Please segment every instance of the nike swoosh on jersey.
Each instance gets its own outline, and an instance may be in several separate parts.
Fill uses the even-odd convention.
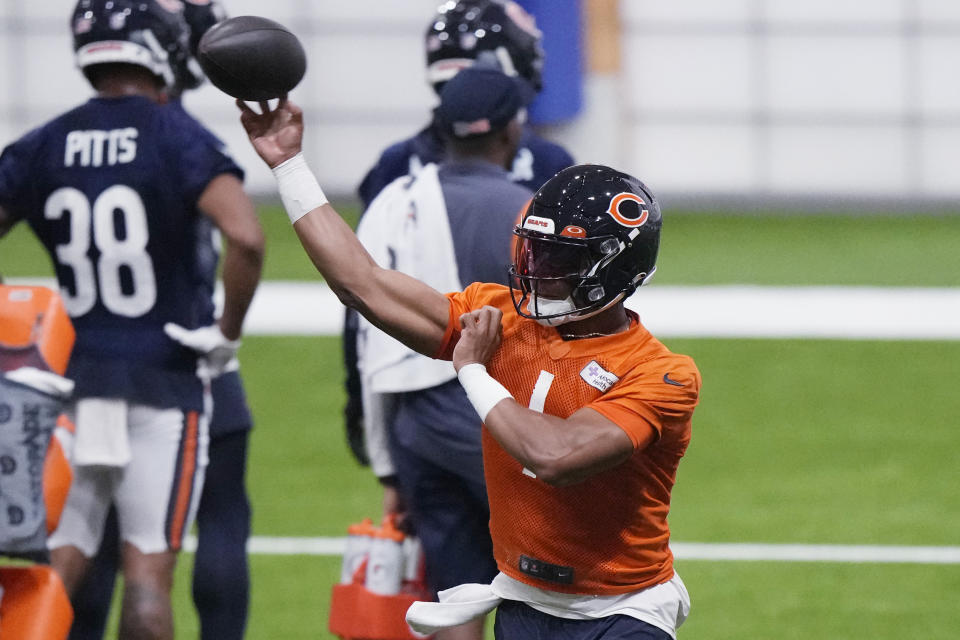
[[[669,377],[670,373],[665,373],[663,377],[663,381],[668,384],[675,386],[685,386],[684,383],[674,380]]]

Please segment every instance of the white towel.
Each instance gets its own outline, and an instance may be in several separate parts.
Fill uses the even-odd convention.
[[[21,367],[2,374],[8,379],[51,396],[62,398],[68,398],[74,389],[74,382],[57,374],[32,367]]]
[[[122,399],[86,398],[76,402],[75,417],[76,434],[73,449],[73,463],[78,466],[100,466],[123,467],[131,460],[127,423],[127,403]]]
[[[367,384],[362,384],[361,390],[363,409],[363,420],[364,442],[371,469],[378,479],[393,475],[396,471],[389,448],[389,434],[386,424],[394,410],[395,395],[373,393]]]
[[[381,192],[366,211],[357,230],[358,237],[378,265],[408,274],[441,292],[462,291],[447,211],[435,164],[425,165],[415,178],[405,177],[397,179]],[[430,388],[456,378],[456,374],[451,362],[437,360],[414,352],[361,318],[360,333],[364,338],[358,346],[359,364],[364,383],[375,393],[394,393]]]
[[[420,633],[432,633],[442,628],[459,625],[486,614],[498,606],[504,599],[523,602],[534,609],[555,617],[584,620],[597,619],[619,614],[636,618],[663,630],[676,639],[676,629],[684,622],[690,611],[690,597],[680,577],[676,573],[669,581],[635,592],[607,596],[568,594],[537,588],[499,573],[490,584],[463,584],[438,593],[439,602],[416,602],[407,609],[406,621],[413,630]]]
[[[460,625],[487,614],[498,606],[502,599],[494,594],[490,584],[469,583],[456,586],[438,593],[439,602],[416,601],[407,609],[406,620],[413,631],[423,634],[431,634],[443,628]]]

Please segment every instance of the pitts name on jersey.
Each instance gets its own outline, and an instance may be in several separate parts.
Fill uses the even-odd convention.
[[[66,139],[64,165],[70,167],[76,164],[82,167],[100,167],[105,164],[109,166],[130,163],[135,159],[137,150],[136,139],[138,135],[137,129],[132,127],[109,130],[76,130],[68,133]]]

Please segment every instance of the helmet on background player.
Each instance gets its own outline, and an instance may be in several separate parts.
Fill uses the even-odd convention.
[[[200,40],[206,31],[227,17],[226,12],[219,0],[183,0],[183,12],[185,20],[190,30],[189,45],[191,55],[196,55]]]
[[[438,93],[443,84],[463,68],[471,65],[481,51],[494,51],[504,74],[522,77],[538,92],[542,86],[543,50],[541,46],[541,32],[537,29],[534,18],[513,0],[450,0],[439,6],[425,34],[427,79]]]
[[[519,314],[550,326],[591,317],[622,301],[651,278],[655,270],[662,220],[659,204],[650,190],[639,179],[602,165],[578,165],[560,171],[537,191],[514,232],[517,237],[514,264],[510,267],[512,300]]]
[[[189,55],[189,30],[182,14],[182,3],[178,0],[79,0],[71,19],[76,64],[91,80],[91,68],[101,64],[120,63],[136,65],[147,69],[161,81],[165,88],[172,88],[177,80],[177,71],[185,65]]]
[[[177,79],[175,90],[176,94],[199,87],[206,79],[204,74],[196,58],[197,50],[201,38],[209,29],[227,17],[224,9],[218,0],[183,0],[183,15],[189,29],[189,50],[190,54],[174,71]]]

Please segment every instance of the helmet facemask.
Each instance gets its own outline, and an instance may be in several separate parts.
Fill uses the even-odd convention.
[[[618,257],[623,255],[625,243],[614,235],[605,235],[589,238],[548,234],[518,227],[514,232],[517,236],[515,260],[510,270],[513,302],[519,315],[533,319],[546,326],[554,326],[590,317],[603,311],[633,292],[637,282],[627,290],[610,287],[610,275],[617,271]],[[636,279],[641,282],[649,274],[640,274]]]

